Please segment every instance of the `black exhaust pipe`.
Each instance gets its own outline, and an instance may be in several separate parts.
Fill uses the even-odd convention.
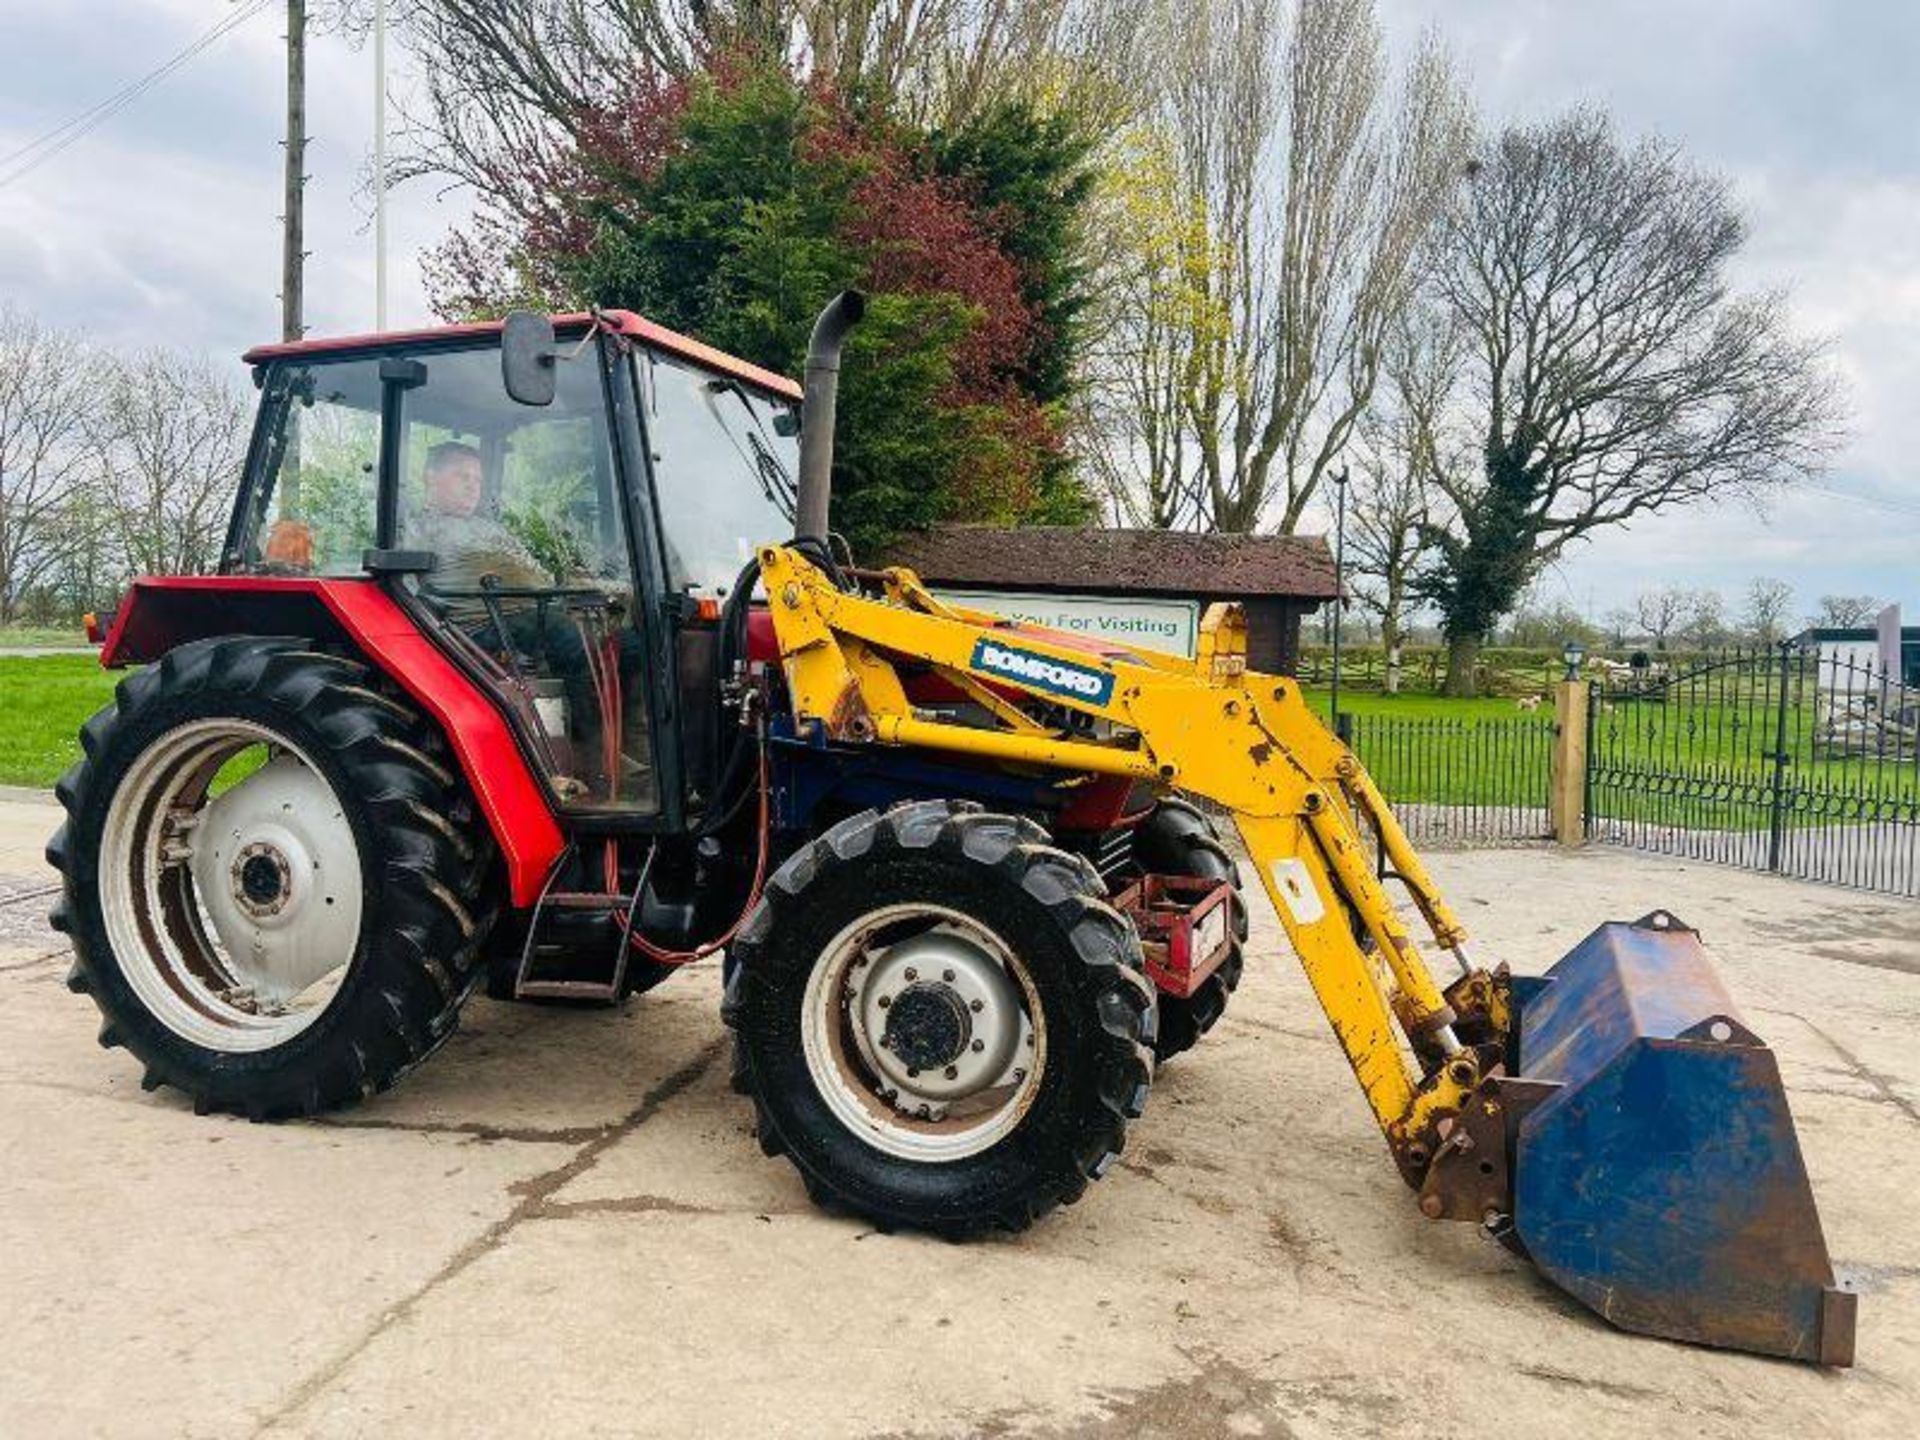
[[[867,299],[861,291],[849,290],[841,292],[824,308],[813,327],[805,367],[798,486],[795,520],[795,540],[827,540],[838,379],[842,347],[847,333],[864,315]]]

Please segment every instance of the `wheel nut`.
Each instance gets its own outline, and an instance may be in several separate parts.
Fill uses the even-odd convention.
[[[956,979],[956,972],[950,968],[943,971],[943,981],[949,984],[953,983]]]
[[[878,998],[877,1004],[879,1008],[884,1009],[888,1008],[891,1003],[891,996],[883,995]]]
[[[909,1067],[907,1073],[909,1079],[918,1078],[920,1074],[920,1069],[913,1067]]]
[[[971,1043],[970,1049],[975,1053],[980,1053],[984,1051],[984,1041],[980,1039],[976,1038]]]
[[[970,1010],[976,1013],[983,1011],[984,1007],[983,1001],[979,999],[975,999],[970,1002]]]
[[[904,970],[904,979],[910,982],[916,980],[918,977],[916,968],[909,967]]]
[[[947,1079],[951,1080],[958,1078],[958,1070],[956,1066],[950,1065],[945,1068],[944,1074]]]

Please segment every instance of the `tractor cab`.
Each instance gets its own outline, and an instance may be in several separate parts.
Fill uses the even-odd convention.
[[[621,311],[547,321],[540,317],[399,336],[266,347],[250,353],[263,400],[222,568],[227,575],[381,581],[455,663],[496,697],[560,812],[652,828],[680,828],[711,787],[709,717],[687,697],[716,679],[716,616],[760,542],[793,531],[798,387]]]

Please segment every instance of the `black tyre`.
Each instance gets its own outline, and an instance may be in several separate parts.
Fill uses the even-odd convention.
[[[1085,862],[1051,847],[1037,824],[936,800],[853,816],[798,852],[775,874],[738,940],[724,1014],[736,1037],[736,1086],[753,1099],[762,1149],[791,1158],[816,1202],[851,1211],[881,1225],[963,1235],[994,1228],[1021,1230],[1055,1205],[1075,1200],[1123,1149],[1126,1120],[1139,1116],[1150,1085],[1155,1002],[1132,924],[1104,902],[1101,880]]]
[[[1236,892],[1231,900],[1231,947],[1225,959],[1191,996],[1182,998],[1162,994],[1159,999],[1160,1025],[1154,1051],[1161,1063],[1191,1048],[1219,1020],[1242,977],[1248,920],[1237,868],[1209,818],[1185,800],[1164,799],[1134,832],[1134,861],[1140,870],[1150,873],[1231,881]]]
[[[229,1110],[260,1119],[319,1112],[383,1089],[445,1041],[482,970],[478,951],[495,914],[492,846],[436,730],[360,664],[293,639],[245,637],[187,643],[120,683],[114,700],[81,731],[85,755],[56,787],[69,816],[46,850],[66,881],[52,924],[71,936],[75,956],[68,987],[91,997],[102,1013],[101,1044],[127,1047],[145,1066],[143,1086],[173,1085],[201,1110]]]

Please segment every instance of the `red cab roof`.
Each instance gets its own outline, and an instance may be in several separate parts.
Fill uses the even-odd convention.
[[[753,365],[651,321],[630,310],[599,311],[601,320],[616,332],[647,343],[795,402],[803,398],[800,385],[788,378]],[[291,356],[316,355],[450,339],[498,335],[504,322],[497,320],[410,330],[313,339],[256,346],[245,353],[244,360],[250,364]],[[594,318],[584,312],[553,316],[556,330],[584,328]]]

